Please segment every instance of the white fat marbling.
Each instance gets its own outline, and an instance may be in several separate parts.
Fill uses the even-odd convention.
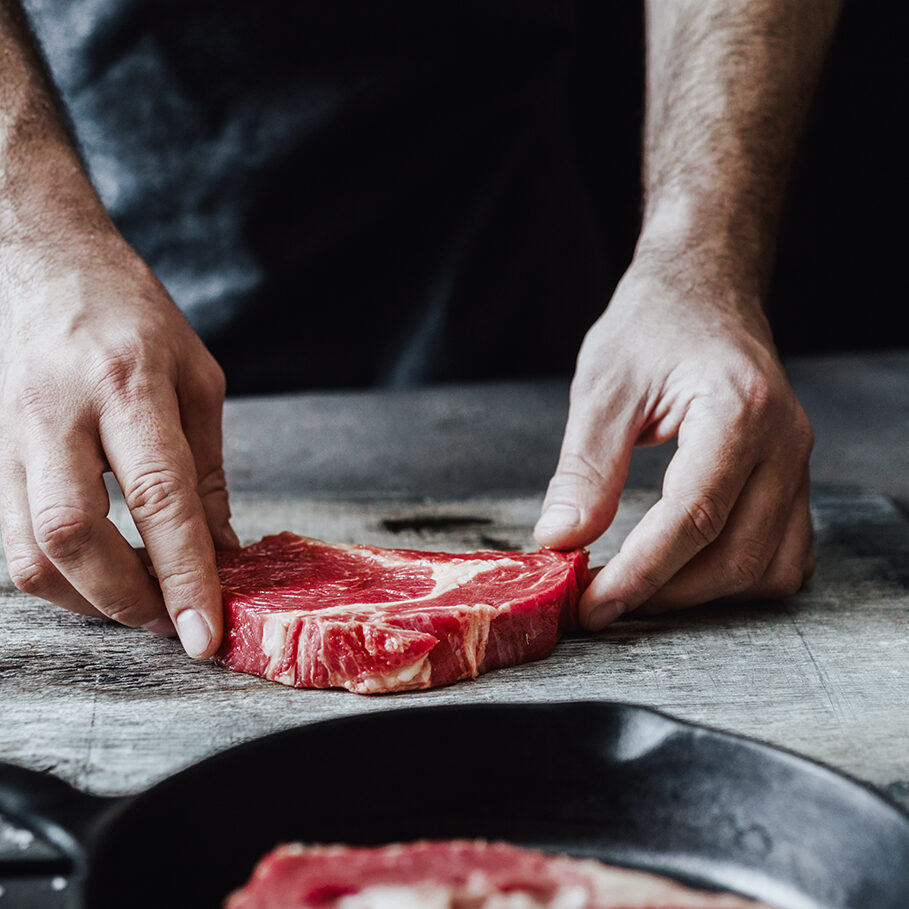
[[[574,887],[564,888],[550,901],[543,902],[526,893],[515,892],[492,894],[484,897],[482,890],[470,883],[465,887],[452,888],[447,886],[419,885],[403,886],[382,885],[366,888],[357,894],[343,897],[337,902],[337,909],[452,909],[469,899],[471,906],[477,909],[583,909],[587,904],[587,895],[582,888]],[[479,886],[486,890],[485,885],[478,881]]]
[[[481,574],[502,567],[523,567],[515,560],[504,558],[491,560],[467,560],[457,563],[429,566],[430,576],[434,583],[433,589],[425,594],[414,597],[402,597],[387,603],[364,602],[344,603],[317,609],[283,609],[266,619],[266,625],[274,616],[281,616],[281,647],[288,623],[293,617],[346,615],[350,613],[374,612],[409,604],[419,604],[460,588]],[[250,598],[249,603],[265,607],[273,606],[266,594]],[[461,606],[467,608],[478,604],[465,602]],[[398,560],[391,563],[396,567],[403,567]],[[453,604],[448,604],[443,608],[450,610]],[[263,634],[263,648],[267,645]],[[369,554],[378,561],[383,560]],[[279,634],[276,627],[274,633]]]
[[[521,567],[521,563],[509,558],[496,558],[498,559],[480,560],[452,561],[433,565],[431,569],[431,577],[436,585],[431,596],[437,596],[467,584],[479,575],[489,571],[504,567]]]
[[[367,888],[357,894],[343,897],[337,902],[338,909],[451,909],[451,893],[449,889],[430,886],[387,886],[381,885]]]
[[[414,663],[397,670],[396,672],[383,674],[378,673],[364,678],[355,686],[354,690],[359,690],[371,693],[393,689],[416,680],[427,684],[431,673],[431,667],[428,657],[424,655]]]

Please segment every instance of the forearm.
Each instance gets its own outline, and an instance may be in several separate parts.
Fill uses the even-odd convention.
[[[644,137],[644,219],[638,250],[680,256],[677,267],[713,271],[703,278],[718,278],[761,297],[769,280],[785,186],[801,130],[839,10],[840,0],[647,0],[647,98]]]
[[[47,243],[54,243],[77,224],[89,231],[110,228],[110,222],[84,168],[68,131],[49,76],[31,37],[26,18],[18,0],[0,0],[0,138],[0,255]]]

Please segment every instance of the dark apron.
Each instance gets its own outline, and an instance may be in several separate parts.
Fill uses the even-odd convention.
[[[602,310],[620,268],[609,260],[578,146],[580,72],[577,54],[585,26],[573,2],[406,2],[239,0],[101,0],[68,4],[33,0],[27,5],[69,110],[92,177],[122,232],[152,267],[225,369],[232,394],[311,387],[414,383],[569,372],[585,330]],[[631,161],[623,198],[636,197],[637,177]],[[641,56],[632,31],[631,57]]]

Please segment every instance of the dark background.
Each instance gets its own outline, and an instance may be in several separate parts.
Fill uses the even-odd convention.
[[[906,269],[909,208],[906,174],[909,159],[906,38],[909,21],[904,4],[884,0],[846,1],[807,128],[790,189],[769,307],[777,342],[784,354],[909,346],[909,321],[904,314],[907,303]],[[643,56],[629,52],[643,46],[643,22],[638,4],[585,2],[583,10],[590,23],[579,30],[586,42],[579,55],[579,124],[584,137],[584,162],[604,215],[618,205],[621,219],[602,218],[604,235],[630,258],[639,198],[631,181],[609,179],[616,172],[632,172],[637,166],[641,92],[633,89],[617,97],[616,124],[628,123],[629,129],[598,129],[598,119],[588,115],[597,108],[597,93],[604,84],[615,85],[631,76],[640,82],[643,72],[634,66]],[[616,46],[601,50],[602,37],[613,35]],[[625,18],[619,29],[605,27],[618,16]],[[610,160],[618,163],[616,170],[601,164]]]
[[[570,374],[583,332],[599,314],[631,256],[639,224],[644,45],[642,3],[589,0],[467,0],[427,4],[422,0],[317,0],[288,4],[280,0],[85,0],[81,4],[25,0],[96,184],[122,232],[151,265],[226,370],[230,394]],[[909,346],[903,261],[906,236],[906,15],[902,4],[880,0],[848,0],[843,12],[791,183],[768,311],[783,354]]]

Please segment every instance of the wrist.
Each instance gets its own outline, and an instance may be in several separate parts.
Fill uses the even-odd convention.
[[[64,143],[49,141],[29,148],[28,164],[16,168],[12,161],[0,174],[0,257],[7,268],[14,267],[18,259],[30,260],[78,245],[91,237],[100,238],[118,234],[114,226],[74,150]]]
[[[0,202],[0,331],[32,323],[39,313],[44,320],[54,312],[73,312],[95,306],[94,294],[83,292],[99,276],[110,274],[121,280],[133,280],[140,286],[147,284],[151,272],[118,231],[92,188],[79,187],[75,182],[66,185],[66,198],[50,198],[46,185]]]
[[[720,244],[691,242],[680,235],[642,234],[630,265],[610,304],[611,309],[625,310],[634,319],[652,319],[656,324],[680,320],[719,330],[725,328],[731,331],[743,329],[767,347],[773,347],[772,333],[764,307],[765,294],[762,282],[742,264],[735,250]]]
[[[773,261],[775,231],[754,211],[727,198],[719,199],[702,194],[682,192],[661,195],[647,203],[634,259],[661,263],[662,270],[674,272],[677,279],[728,290],[744,301],[751,300],[760,306],[768,287]]]

